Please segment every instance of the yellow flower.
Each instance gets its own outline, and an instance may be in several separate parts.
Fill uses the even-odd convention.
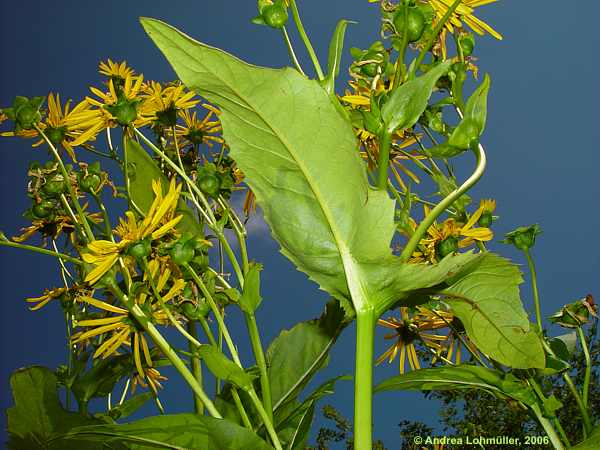
[[[492,213],[495,211],[496,205],[496,201],[492,199],[482,199],[480,202],[480,208],[483,210],[482,213],[485,212]]]
[[[498,40],[502,40],[502,35],[495,30],[485,22],[477,18],[474,14],[477,7],[496,2],[497,0],[462,0],[462,1],[452,15],[450,19],[446,24],[441,34],[439,43],[442,56],[445,60],[447,54],[446,45],[446,40],[447,32],[454,33],[454,27],[461,28],[463,22],[477,34],[483,35],[487,32]],[[434,9],[436,15],[436,19],[439,20],[445,15],[454,2],[454,0],[426,0]]]
[[[32,312],[40,309],[52,300],[58,298],[68,291],[68,289],[64,287],[62,288],[55,288],[51,290],[45,289],[44,294],[39,297],[26,298],[25,302],[32,303],[37,303],[29,308]]]
[[[183,138],[186,144],[196,146],[201,144],[205,144],[210,147],[215,143],[224,144],[223,138],[219,134],[223,131],[218,117],[220,111],[211,105],[207,104],[202,105],[208,112],[201,121],[197,116],[197,112],[190,113],[187,109],[179,112],[179,116],[184,120],[185,126],[177,125],[175,129],[175,138]]]
[[[80,140],[81,132],[79,125],[79,118],[81,114],[89,113],[91,106],[85,99],[71,109],[72,100],[67,101],[63,108],[61,103],[59,94],[48,93],[47,102],[47,116],[44,121],[40,122],[39,126],[54,146],[63,146],[73,160],[76,160],[73,143],[78,141],[77,145],[83,144],[87,140]],[[37,147],[45,143],[36,129],[31,130],[22,130],[18,132],[5,132],[0,134],[3,136],[16,136],[30,138],[41,138],[31,146]]]
[[[143,83],[143,75],[136,76],[129,75],[125,78],[122,88],[111,78],[108,83],[108,92],[104,92],[98,88],[90,87],[91,92],[99,98],[86,97],[86,101],[95,108],[74,115],[72,119],[81,134],[71,145],[75,146],[94,139],[98,133],[105,129],[115,127],[120,124],[124,126],[130,124],[136,127],[141,127],[150,123],[150,119],[139,114],[140,93]]]
[[[141,115],[153,121],[159,121],[162,125],[174,126],[176,121],[178,111],[191,108],[195,106],[199,103],[200,99],[194,99],[195,93],[190,91],[186,92],[183,84],[170,85],[164,88],[161,84],[155,81],[152,81],[143,88],[142,97],[144,101],[140,109]]]
[[[416,351],[415,344],[416,340],[434,351],[436,355],[441,354],[443,348],[439,342],[447,340],[447,336],[443,335],[434,334],[423,332],[447,327],[447,321],[452,319],[452,315],[444,311],[435,311],[435,313],[423,307],[418,308],[416,313],[411,317],[407,307],[400,307],[400,320],[390,316],[389,320],[381,319],[378,320],[379,325],[394,330],[393,334],[386,335],[384,339],[396,339],[393,345],[389,348],[377,359],[376,364],[379,364],[387,359],[390,364],[400,352],[399,363],[401,375],[405,372],[405,362],[407,358],[410,366],[414,370],[420,369],[421,367]]]
[[[148,343],[138,324],[130,316],[128,310],[89,296],[80,296],[78,300],[98,309],[105,313],[106,317],[77,321],[75,326],[89,328],[85,331],[79,331],[72,336],[72,343],[84,345],[91,340],[99,336],[105,336],[93,354],[94,358],[102,357],[103,359],[118,353],[121,346],[131,346],[135,366],[139,376],[144,379],[155,389],[154,382],[159,379],[154,377],[155,373],[148,374],[147,368],[153,368],[153,363]],[[150,274],[144,273],[144,280],[147,281],[149,276],[155,279],[157,292],[167,291],[162,295],[162,299],[165,303],[176,297],[183,289],[185,282],[179,279],[174,280],[169,288],[168,283],[171,274],[168,268],[159,274],[159,263],[156,259],[149,263]],[[169,325],[169,320],[160,303],[146,292],[147,287],[136,295],[134,302],[145,310],[152,323],[162,325]],[[149,376],[155,379],[150,381]]]
[[[120,80],[124,81],[127,77],[135,76],[135,72],[132,68],[128,67],[126,61],[122,61],[121,63],[115,63],[110,58],[105,62],[100,61],[99,66],[99,73],[106,76],[111,79],[115,81]]]
[[[88,244],[87,248],[88,252],[82,255],[83,260],[95,266],[86,276],[85,281],[91,284],[95,283],[110,270],[126,248],[131,244],[148,238],[156,240],[171,232],[183,216],[181,215],[174,217],[182,185],[176,185],[175,179],[172,179],[167,193],[163,198],[162,187],[159,180],[153,180],[152,185],[155,198],[146,216],[141,222],[137,221],[133,212],[129,211],[125,212],[126,220],[120,219],[120,223],[116,228],[114,233],[122,239],[118,243],[106,240],[95,240]]]

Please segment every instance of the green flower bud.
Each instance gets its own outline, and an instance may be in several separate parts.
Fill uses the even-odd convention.
[[[448,255],[454,253],[458,250],[458,238],[454,236],[450,236],[445,239],[436,245],[436,252],[438,256],[442,259]]]
[[[52,197],[57,197],[61,194],[65,192],[67,188],[65,180],[61,177],[57,176],[45,182],[42,188],[42,190],[47,196]]]
[[[464,56],[470,56],[473,52],[475,44],[475,40],[473,35],[471,34],[467,34],[460,36],[459,41],[460,48],[461,48]]]
[[[217,173],[204,173],[198,176],[197,184],[201,191],[210,196],[214,198],[218,197],[221,187],[221,179]]]
[[[425,29],[426,19],[424,14],[420,8],[416,7],[409,7],[407,12],[404,7],[400,7],[393,18],[394,26],[399,34],[403,34],[405,31],[408,33],[408,42],[416,42],[421,38]],[[407,13],[406,22],[406,30],[405,29],[405,13]]]
[[[478,221],[478,225],[481,227],[489,227],[492,223],[493,222],[493,218],[492,213],[488,211],[484,211],[481,215]]]
[[[150,240],[141,240],[130,245],[127,249],[126,254],[133,257],[137,259],[143,259],[149,256],[151,252],[151,244]]]
[[[567,328],[575,328],[580,327],[588,323],[591,317],[598,318],[598,308],[591,294],[588,294],[586,297],[576,302],[566,305],[560,310],[549,317],[549,321],[560,326]]]
[[[114,104],[105,106],[105,109],[116,119],[119,124],[123,126],[127,126],[131,124],[137,117],[138,113],[137,108],[140,101],[134,100],[130,100],[123,96],[119,96],[118,101]]]
[[[48,138],[51,143],[55,146],[60,145],[64,138],[66,133],[66,127],[48,127],[44,132]]]
[[[89,172],[86,174],[83,172],[79,172],[78,177],[79,186],[83,192],[95,193],[100,186],[101,182],[101,178],[98,174]]]
[[[501,242],[509,244],[512,244],[519,249],[523,251],[526,251],[534,246],[536,237],[538,235],[542,233],[540,226],[536,224],[528,227],[520,227],[511,232],[507,234],[505,239]]]
[[[55,207],[55,203],[45,200],[37,204],[32,207],[32,212],[36,218],[42,219],[49,218],[53,214]]]
[[[197,303],[187,301],[182,304],[182,311],[185,316],[188,320],[198,320],[208,315],[210,311],[210,306],[203,300]]]
[[[180,265],[185,265],[192,261],[195,255],[195,251],[194,246],[192,241],[185,242],[179,241],[172,246],[169,253],[172,259],[175,264]]]
[[[262,11],[261,15],[267,25],[271,27],[276,29],[280,29],[284,27],[288,20],[288,13],[286,8],[282,1],[278,1],[272,5],[265,6]]]

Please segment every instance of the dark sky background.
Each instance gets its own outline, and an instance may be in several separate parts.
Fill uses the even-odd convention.
[[[480,8],[478,16],[489,22],[506,37],[501,43],[488,36],[478,40],[476,51],[481,72],[490,72],[493,82],[489,103],[488,128],[483,138],[489,158],[489,170],[472,194],[475,199],[493,196],[498,202],[496,232],[499,236],[520,225],[539,222],[544,231],[533,253],[538,262],[543,315],[550,315],[560,304],[580,298],[589,292],[600,296],[598,179],[600,127],[598,121],[597,59],[599,43],[596,20],[600,12],[600,5],[594,0],[571,2],[534,0],[525,2],[503,1]],[[168,80],[175,77],[170,67],[143,32],[137,20],[138,15],[161,18],[198,39],[224,49],[254,64],[279,67],[289,64],[287,53],[278,33],[249,23],[256,11],[255,1],[102,1],[18,2],[0,1],[0,106],[8,106],[15,95],[47,95],[50,90],[78,100],[88,93],[88,84],[98,85],[97,63],[100,59],[126,60],[149,79]],[[0,407],[2,411],[12,403],[7,379],[14,369],[35,363],[53,367],[65,361],[64,323],[57,304],[29,313],[23,298],[40,295],[45,287],[60,286],[59,273],[53,259],[4,248],[0,250]],[[259,221],[255,221],[250,247],[251,257],[264,263],[264,302],[259,314],[264,344],[269,342],[283,329],[318,315],[327,298],[283,257]],[[299,7],[320,58],[325,62],[329,37],[339,18],[359,21],[348,29],[346,46],[366,47],[378,36],[378,8],[364,0],[302,0]],[[20,214],[29,206],[25,193],[27,164],[32,159],[46,160],[45,149],[32,149],[26,141],[6,137],[0,140],[1,190],[0,229],[12,236],[26,223]],[[384,440],[390,449],[398,448],[398,422],[402,419],[423,420],[436,425],[437,403],[424,400],[420,394],[389,394],[374,399],[375,435]],[[347,329],[332,353],[330,365],[317,381],[353,371],[354,328]],[[191,409],[192,403],[176,374],[172,375],[162,397],[168,413]],[[352,417],[352,384],[339,384],[336,394],[327,400]],[[233,323],[242,354],[249,355],[249,347],[241,322],[234,314]],[[523,265],[524,259],[506,246],[494,244],[490,247]],[[375,381],[394,375],[398,365],[375,368]],[[473,163],[467,155],[459,165],[463,178]],[[532,310],[530,289],[522,289],[527,309]],[[382,338],[376,344],[377,356],[386,348]]]

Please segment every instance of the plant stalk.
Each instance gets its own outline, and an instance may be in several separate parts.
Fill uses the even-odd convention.
[[[537,281],[537,275],[534,263],[530,253],[529,249],[524,250],[531,276],[531,282],[532,286],[536,317],[536,323],[541,333],[542,329],[542,321],[540,301],[538,288]]]
[[[354,450],[372,450],[372,390],[373,354],[374,335],[376,320],[376,316],[373,309],[357,311],[356,321],[357,325],[356,338],[355,388],[354,395],[355,399],[354,414]]]
[[[377,185],[379,189],[384,190],[387,186],[388,175],[389,159],[390,151],[392,140],[392,134],[385,130],[384,130],[380,138],[379,152],[378,165],[378,181]]]
[[[191,356],[191,366],[192,372],[194,376],[198,383],[202,386],[203,382],[202,375],[201,360],[196,356]],[[194,393],[194,406],[196,414],[203,415],[204,413],[204,404],[201,397]],[[190,320],[187,325],[187,329],[189,334],[197,340],[198,336],[197,334],[196,325],[195,321]],[[195,353],[199,347],[192,342],[188,341],[189,352],[195,355]]]
[[[244,315],[257,365],[259,367],[262,401],[265,410],[271,421],[273,421],[272,400],[270,385],[267,369],[266,361],[255,316],[254,314],[245,313]]]
[[[589,392],[591,376],[591,358],[589,350],[583,329],[580,325],[577,329],[578,336],[580,340],[586,364],[582,396],[583,404],[587,412],[589,404]]]
[[[290,0],[290,5],[292,12],[293,18],[299,33],[304,44],[309,54],[311,60],[313,64],[319,80],[323,80],[325,77],[313,47],[303,25],[301,20],[296,2],[296,0]]]
[[[16,248],[30,251],[46,255],[55,257],[74,264],[81,265],[83,264],[83,261],[65,254],[41,248],[34,246],[12,242],[7,240],[0,240],[0,246]]]
[[[545,417],[544,416],[538,404],[532,404],[531,408],[539,422],[541,424],[553,445],[556,450],[566,450],[560,438],[551,423],[550,420]]]

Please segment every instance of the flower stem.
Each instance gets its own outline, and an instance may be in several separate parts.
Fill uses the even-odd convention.
[[[376,319],[376,315],[372,309],[357,311],[356,321],[357,325],[356,338],[355,392],[354,393],[355,400],[354,411],[354,450],[372,450],[372,378],[374,334]]]
[[[384,130],[380,139],[379,149],[378,168],[378,183],[377,185],[379,189],[384,190],[387,186],[388,174],[389,158],[392,139],[392,135],[388,131]]]
[[[531,409],[544,429],[549,438],[553,445],[556,450],[564,450],[565,448],[560,438],[551,423],[550,420],[545,417],[544,416],[538,404],[532,404]]]
[[[83,261],[65,254],[41,248],[34,246],[16,243],[6,240],[0,240],[0,246],[4,246],[26,250],[38,253],[55,257],[78,265],[82,265]]]
[[[85,232],[86,238],[90,241],[94,241],[94,236],[86,217],[76,195],[72,185],[71,184],[69,175],[59,154],[56,148],[41,129],[36,124],[35,127],[36,130],[48,145],[58,164],[62,174],[70,196],[78,214]]]
[[[479,180],[482,176],[486,168],[487,160],[483,146],[480,143],[475,150],[477,160],[477,164],[474,172],[462,185],[452,192],[433,208],[429,214],[423,219],[406,245],[400,256],[401,260],[406,261],[411,257],[422,237],[437,218],[441,214],[461,196],[473,187]]]
[[[407,1],[403,3],[404,12],[403,23],[404,29],[401,44],[401,49],[398,58],[396,62],[396,70],[393,85],[393,89],[395,89],[400,85],[403,80],[405,67],[404,62],[406,51],[408,44],[408,6]]]
[[[306,76],[306,75],[301,66],[297,58],[287,31],[286,26],[282,27],[282,33],[287,46],[288,52],[293,63],[297,70],[304,76]]]
[[[203,381],[202,378],[202,372],[200,359],[195,355],[191,357],[191,366],[192,372],[194,376],[198,383],[202,386]],[[203,415],[204,413],[204,404],[201,397],[194,393],[194,406],[196,414]],[[193,338],[197,339],[197,334],[196,325],[195,321],[190,320],[187,325],[187,331]],[[190,353],[194,354],[199,347],[189,340],[188,344]]]
[[[542,327],[542,322],[540,301],[538,288],[537,281],[537,276],[534,262],[531,256],[529,249],[524,250],[531,276],[531,281],[535,308],[536,318],[536,323],[541,333]]]
[[[580,325],[577,329],[578,336],[581,342],[582,349],[584,354],[586,365],[584,378],[583,391],[583,404],[587,411],[589,403],[589,392],[591,376],[591,366],[592,366],[590,353],[583,329]]]
[[[232,385],[231,393],[237,408],[240,413],[241,418],[244,426],[250,430],[253,430],[253,426],[249,419],[249,418],[242,403],[240,398],[236,387]]]
[[[248,394],[262,420],[265,425],[268,434],[276,450],[282,450],[282,447],[272,422],[269,417],[255,391],[252,389],[247,392]]]
[[[296,2],[296,0],[290,0],[290,5],[292,12],[293,18],[299,33],[304,44],[308,52],[317,74],[319,80],[323,80],[325,78],[321,67],[313,47],[307,34],[305,30],[301,20]]]
[[[132,305],[128,298],[120,289],[115,281],[109,288],[114,295],[128,307],[131,313],[152,339],[155,344],[172,364],[204,404],[211,417],[223,418],[194,376],[189,370],[186,365],[179,357],[175,351],[160,333],[156,327],[152,324],[138,305]]]
[[[257,365],[259,368],[260,374],[261,394],[264,407],[271,421],[273,420],[272,405],[272,399],[266,361],[255,316],[254,314],[245,313],[244,315]]]

